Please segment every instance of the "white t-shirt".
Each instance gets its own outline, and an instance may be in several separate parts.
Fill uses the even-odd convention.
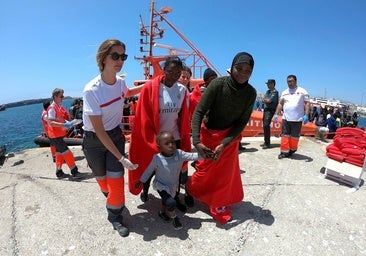
[[[83,129],[86,131],[91,131],[95,132],[93,127],[88,116],[93,115],[101,115],[104,128],[107,131],[111,130],[120,125],[122,119],[123,111],[124,96],[128,90],[124,80],[120,77],[116,75],[116,83],[112,85],[109,85],[103,82],[100,75],[89,82],[85,87],[83,93]]]
[[[304,89],[298,86],[296,88],[292,89],[288,88],[282,92],[280,101],[281,100],[283,100],[283,118],[288,121],[302,121],[302,117],[304,116],[305,112],[305,102],[309,102],[309,96],[308,92]]]
[[[55,107],[50,107],[48,110],[46,117],[48,118],[43,120],[49,120],[58,121],[62,122],[60,120],[56,120],[56,112],[54,108]],[[56,106],[60,106],[56,103],[55,102]]]
[[[160,127],[160,131],[169,131],[173,133],[175,140],[179,140],[181,139],[179,131],[178,120],[178,115],[182,108],[183,100],[184,102],[184,97],[187,97],[187,90],[185,86],[179,83],[175,83],[172,87],[168,87],[162,83],[161,84],[159,90],[159,105]]]

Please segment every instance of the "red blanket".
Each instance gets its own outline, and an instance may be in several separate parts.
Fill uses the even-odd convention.
[[[205,83],[204,82],[196,85],[196,87],[195,87],[190,95],[190,101],[189,105],[190,113],[190,118],[192,118],[193,113],[195,109],[199,102],[202,95],[201,88]]]
[[[140,193],[143,187],[135,188],[135,185],[139,180],[142,174],[152,159],[154,154],[158,153],[156,142],[156,136],[160,130],[159,107],[159,89],[164,75],[160,75],[152,80],[146,82],[140,94],[137,104],[134,125],[131,136],[129,152],[129,157],[132,162],[138,164],[139,166],[137,170],[128,171],[128,182],[130,192],[136,195]],[[191,151],[189,116],[188,99],[187,95],[183,103],[180,115],[180,121],[181,149],[187,152]]]
[[[344,127],[342,128],[337,128],[336,135],[333,139],[333,143],[327,146],[326,151],[326,155],[330,158],[337,161],[342,162],[347,162],[347,163],[361,167],[363,167],[365,159],[366,149],[366,134],[364,130],[357,128]]]
[[[202,202],[211,207],[215,207],[228,206],[240,202],[244,197],[244,193],[240,173],[238,154],[238,144],[241,139],[240,135],[230,144],[224,149],[218,161],[208,160],[199,160],[196,165],[196,170],[186,184],[186,188],[191,195]],[[201,142],[205,145],[213,150],[220,143],[230,129],[219,131],[206,129],[202,124],[201,131]]]

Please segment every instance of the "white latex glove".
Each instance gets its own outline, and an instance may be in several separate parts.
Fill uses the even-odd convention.
[[[138,164],[134,164],[128,159],[122,156],[122,158],[118,161],[121,162],[123,166],[129,170],[134,170],[138,168]]]

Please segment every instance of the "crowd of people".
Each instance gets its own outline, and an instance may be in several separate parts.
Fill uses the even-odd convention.
[[[358,115],[356,111],[352,114],[346,109],[329,106],[322,104],[319,106],[313,106],[309,114],[309,121],[315,124],[320,127],[325,127],[328,133],[327,138],[332,139],[337,129],[341,127],[357,127],[358,123]]]
[[[71,119],[82,119],[84,132],[82,148],[88,164],[92,171],[100,190],[106,198],[107,219],[122,237],[129,236],[129,230],[122,217],[125,206],[125,169],[128,173],[128,188],[131,193],[139,196],[143,204],[150,199],[149,192],[151,182],[161,198],[161,206],[157,214],[163,221],[172,222],[175,229],[181,229],[182,225],[178,218],[175,209],[184,212],[198,200],[208,207],[211,215],[219,224],[224,224],[232,220],[230,207],[244,199],[244,191],[240,173],[238,152],[240,145],[242,131],[246,126],[254,109],[257,96],[256,89],[249,83],[254,67],[254,58],[248,52],[239,52],[234,56],[227,76],[219,77],[210,67],[204,71],[203,82],[191,90],[190,85],[191,71],[178,56],[166,57],[163,68],[163,73],[141,85],[131,88],[127,87],[124,78],[118,75],[128,57],[125,44],[118,39],[107,39],[99,46],[96,56],[96,60],[100,73],[84,86],[83,98],[75,101],[68,113],[62,105],[64,90],[56,88],[52,93],[53,102],[46,105],[42,117],[42,121],[53,146],[56,166],[56,177],[62,179],[65,175],[61,168],[64,161],[69,166],[72,177],[79,178],[83,176],[78,170],[72,153],[63,140],[66,131],[71,125]],[[324,113],[315,109],[310,110],[309,95],[305,89],[297,85],[297,77],[290,74],[287,78],[288,88],[280,94],[275,88],[276,80],[270,79],[266,82],[268,89],[262,100],[264,138],[263,149],[271,148],[270,133],[271,121],[278,122],[282,112],[282,132],[279,159],[289,157],[297,151],[302,123],[310,121],[319,123]],[[125,137],[121,130],[121,124],[123,116],[134,116],[134,121],[127,155],[125,149]],[[329,119],[333,118],[336,128],[343,119],[329,109],[326,117],[326,123],[331,126]],[[193,161],[194,173],[189,177],[188,172],[188,161]],[[181,200],[181,189],[184,189],[184,204]]]

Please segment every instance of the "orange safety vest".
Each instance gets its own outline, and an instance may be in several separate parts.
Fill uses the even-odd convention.
[[[47,113],[49,109],[52,108],[54,109],[56,114],[56,118],[54,121],[62,123],[66,122],[65,121],[70,119],[70,116],[68,112],[62,105],[57,105],[54,101],[49,107],[47,111]],[[48,136],[51,138],[65,137],[67,133],[67,130],[63,127],[57,127],[49,125],[48,128]]]

